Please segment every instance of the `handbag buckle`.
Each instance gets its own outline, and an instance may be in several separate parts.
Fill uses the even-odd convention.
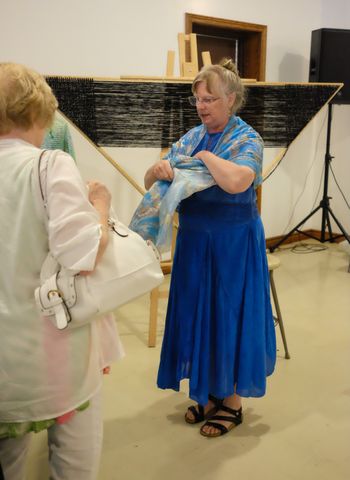
[[[47,291],[47,297],[50,301],[51,297],[58,296],[59,298],[63,298],[63,297],[62,293],[58,290],[57,289],[53,290],[54,289]]]

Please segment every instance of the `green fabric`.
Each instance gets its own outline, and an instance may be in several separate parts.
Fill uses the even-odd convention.
[[[56,423],[56,419],[47,419],[49,420],[32,421],[15,423],[15,422],[8,423],[4,423],[0,422],[0,439],[9,438],[16,438],[28,433],[32,432],[37,433],[43,430],[47,429]],[[91,402],[87,401],[75,409],[77,412],[83,411],[89,407],[90,403]]]
[[[52,150],[58,149],[63,151],[71,155],[75,160],[75,153],[69,129],[67,123],[60,117],[56,115],[54,122],[52,126],[48,131],[43,141],[42,148]]]

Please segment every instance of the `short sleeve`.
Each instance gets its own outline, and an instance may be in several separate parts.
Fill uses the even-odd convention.
[[[264,148],[263,146],[263,142],[260,137],[256,136],[251,138],[247,137],[244,137],[238,141],[233,143],[231,151],[232,159],[237,165],[246,166],[250,168],[254,171],[255,175],[255,179],[254,184],[255,187],[262,183],[262,170],[263,152]]]

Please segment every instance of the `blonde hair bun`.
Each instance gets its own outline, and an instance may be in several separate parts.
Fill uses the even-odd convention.
[[[236,75],[238,76],[239,74],[238,70],[236,65],[231,58],[223,58],[219,63],[222,67],[230,71]]]

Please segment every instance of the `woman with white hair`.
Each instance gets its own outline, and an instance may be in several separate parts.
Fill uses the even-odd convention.
[[[95,319],[81,327],[59,330],[37,312],[33,292],[40,284],[40,270],[49,250],[63,267],[88,274],[93,271],[103,254],[108,242],[107,223],[111,199],[110,194],[105,186],[97,182],[89,182],[89,190],[83,181],[71,156],[59,150],[54,156],[40,149],[46,132],[53,120],[57,107],[57,102],[49,86],[41,75],[21,65],[10,63],[0,63],[0,174],[1,178],[0,209],[1,213],[0,232],[0,293],[0,461],[6,480],[21,480],[25,478],[25,459],[32,433],[47,429],[49,452],[50,479],[93,480],[97,479],[102,442],[101,382],[103,369],[122,354],[113,318]],[[33,180],[33,166],[41,155],[40,180],[45,196],[48,224],[38,215]]]

